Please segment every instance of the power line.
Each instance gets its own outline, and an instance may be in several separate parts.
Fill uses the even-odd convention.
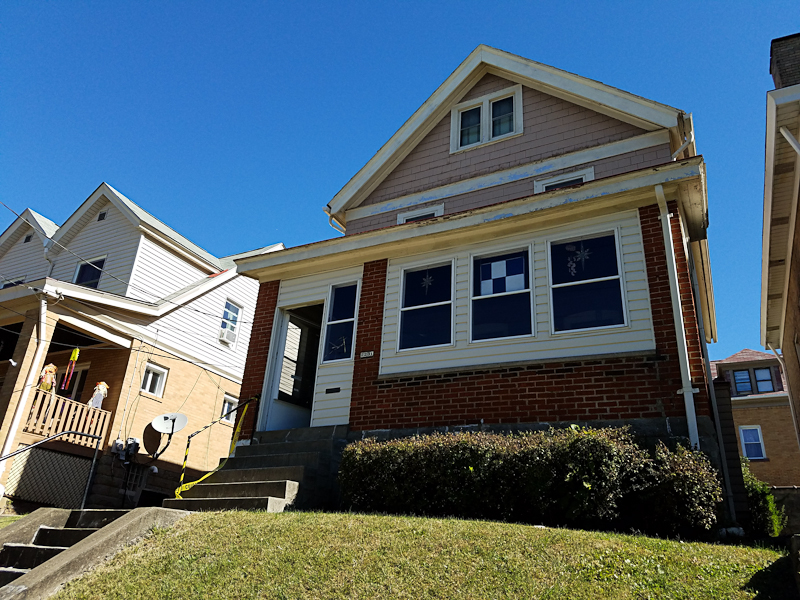
[[[179,303],[163,298],[148,290],[139,287],[114,275],[105,269],[99,268],[92,264],[93,268],[126,285],[134,289],[164,302],[188,309],[198,313],[217,318],[223,318],[219,315],[206,312],[189,306],[185,303]],[[89,263],[89,261],[83,258],[51,237],[43,233],[44,237],[51,241],[54,244],[62,248],[77,258],[84,263]],[[20,219],[36,230],[36,228],[30,222],[15,211],[1,200],[0,203]],[[247,321],[237,320],[237,323],[252,323],[252,321]]]

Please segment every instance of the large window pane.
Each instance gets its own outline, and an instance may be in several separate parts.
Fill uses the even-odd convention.
[[[492,138],[514,132],[513,103],[513,96],[492,103]]]
[[[752,393],[752,389],[749,370],[741,370],[737,371],[734,371],[734,380],[737,394]]]
[[[607,280],[552,289],[554,326],[555,331],[561,331],[624,324],[624,316],[619,279]]]
[[[350,320],[344,322],[327,325],[325,350],[323,357],[323,361],[328,361],[349,358],[352,354],[354,321]]]
[[[354,318],[357,286],[355,285],[349,285],[347,286],[337,287],[333,289],[332,307],[329,321],[339,321]]]
[[[774,388],[772,380],[771,371],[769,368],[754,369],[757,388],[758,392],[761,393],[773,392]]]
[[[451,300],[451,276],[452,264],[414,271],[406,271],[403,304],[403,308],[432,304]]]
[[[530,292],[476,299],[472,302],[472,340],[481,340],[517,336],[532,334],[531,317]]]
[[[415,348],[446,344],[451,343],[451,304],[445,304],[437,306],[416,309],[401,312],[400,339],[400,349]]]
[[[101,259],[95,261],[82,264],[79,268],[75,281],[75,283],[86,287],[97,288],[102,272],[105,259]]]
[[[528,254],[524,251],[487,258],[475,259],[473,267],[473,296],[482,296],[528,289],[529,285],[528,264]]]
[[[481,116],[481,107],[477,107],[472,109],[464,111],[460,113],[460,146],[465,146],[480,142],[481,136],[480,128]]]
[[[551,258],[552,280],[553,285],[613,276],[618,276],[615,236],[611,235],[555,244],[551,244]]]

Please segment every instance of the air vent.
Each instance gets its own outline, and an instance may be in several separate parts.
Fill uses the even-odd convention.
[[[97,221],[103,221],[105,220],[107,215],[107,211],[103,211],[98,214],[98,218]]]
[[[33,234],[27,234],[24,239],[23,243],[29,243],[31,240],[33,236]]]

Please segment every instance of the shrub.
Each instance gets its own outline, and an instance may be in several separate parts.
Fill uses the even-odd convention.
[[[349,445],[344,452],[340,468],[340,481],[344,503],[357,511],[495,519],[589,528],[631,528],[666,533],[708,529],[715,522],[714,504],[720,500],[720,484],[704,454],[679,448],[674,453],[659,445],[653,458],[637,445],[628,429],[574,427],[513,435],[478,433],[437,434],[380,442],[369,439]]]
[[[748,503],[750,518],[750,526],[751,534],[756,537],[777,537],[785,527],[787,523],[787,518],[784,507],[777,507],[769,485],[755,477],[750,470],[748,458],[741,457],[742,472]]]

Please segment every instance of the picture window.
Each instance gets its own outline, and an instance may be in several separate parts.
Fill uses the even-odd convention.
[[[153,364],[147,363],[141,385],[141,391],[161,398],[163,395],[168,370]]]
[[[403,275],[403,290],[400,317],[399,350],[444,345],[450,344],[452,339],[452,277],[453,263],[443,265],[405,271]]]
[[[353,356],[356,303],[358,287],[356,283],[332,287],[325,336],[325,343],[323,357],[323,362],[348,359]]]
[[[522,107],[522,85],[518,85],[458,104],[451,111],[451,145],[450,152],[453,153],[492,143],[523,132]]]
[[[74,283],[90,288],[97,289],[99,283],[106,258],[102,257],[94,260],[84,262],[78,265],[74,279]]]
[[[622,325],[626,324],[622,293],[622,284],[617,252],[616,235],[611,233],[603,235],[596,235],[550,244],[551,303],[553,331],[558,332],[581,330]]]
[[[523,336],[532,334],[532,303],[529,266],[529,254],[526,250],[497,256],[473,259],[473,290],[471,310],[472,337],[473,341]]]

